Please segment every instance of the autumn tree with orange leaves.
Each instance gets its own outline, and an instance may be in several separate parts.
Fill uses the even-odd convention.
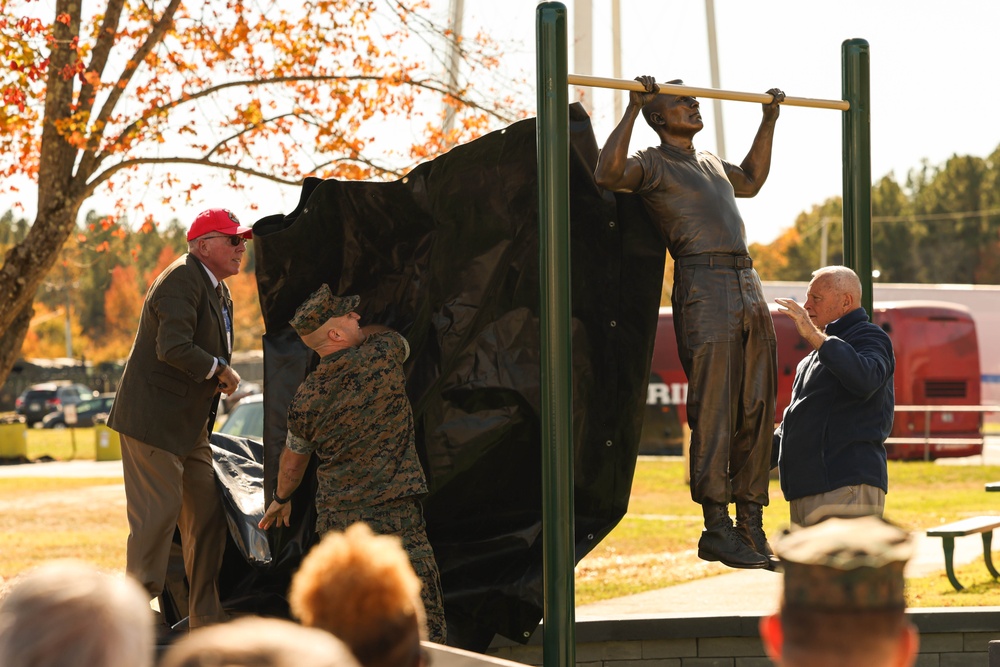
[[[105,319],[109,342],[116,346],[110,358],[124,358],[128,353],[138,326],[138,320],[142,306],[142,296],[135,288],[137,282],[135,265],[116,266],[112,271],[111,282],[104,299]]]
[[[26,238],[6,252],[0,272],[0,382],[8,375],[29,326],[35,293],[73,230],[84,202],[97,192],[127,193],[131,187],[154,188],[165,205],[191,197],[207,167],[228,172],[232,188],[246,187],[255,177],[295,186],[307,175],[353,179],[398,177],[418,162],[524,115],[491,72],[498,58],[496,46],[483,36],[460,41],[464,80],[478,83],[452,86],[430,45],[456,39],[434,21],[427,3],[398,0],[327,0],[251,3],[240,0],[54,0],[54,5],[33,0],[0,0],[0,96],[0,192],[10,192],[15,175],[37,183],[37,213]],[[413,139],[387,148],[376,140],[394,120],[403,122]],[[441,120],[447,104],[458,119],[447,133]],[[422,43],[427,58],[405,56]],[[138,221],[132,223],[155,224],[150,215]]]

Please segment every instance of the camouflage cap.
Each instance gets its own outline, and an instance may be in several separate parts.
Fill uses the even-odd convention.
[[[315,291],[299,306],[290,322],[290,324],[300,336],[305,336],[317,330],[330,319],[346,315],[354,310],[359,303],[360,299],[359,295],[345,296],[338,296],[334,295],[327,284],[323,284]]]
[[[783,602],[786,608],[877,610],[903,609],[905,605],[903,568],[913,552],[912,538],[908,532],[877,516],[857,516],[848,518],[832,517],[811,526],[786,531],[772,542],[774,550],[781,560],[784,572]]]

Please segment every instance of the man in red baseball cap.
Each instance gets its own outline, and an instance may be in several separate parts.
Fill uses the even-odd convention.
[[[224,235],[237,235],[247,239],[252,238],[252,229],[241,226],[236,216],[227,209],[209,209],[200,213],[195,219],[187,235],[187,239],[189,242],[204,235],[214,232]]]
[[[209,441],[221,392],[232,393],[241,379],[230,365],[233,341],[233,304],[223,279],[238,274],[252,229],[241,226],[235,214],[225,209],[209,209],[197,215],[187,235],[189,252],[168,266],[150,286],[141,313],[137,333],[107,423],[120,434],[129,527],[126,569],[155,597],[162,594],[175,525],[180,529],[185,569],[189,586],[189,623],[191,628],[227,620],[218,592],[218,578],[226,541],[226,519],[216,486]]]

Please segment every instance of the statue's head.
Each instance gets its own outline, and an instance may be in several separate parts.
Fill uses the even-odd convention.
[[[700,105],[697,99],[691,96],[681,96],[665,94],[660,94],[651,102],[642,107],[642,113],[648,125],[658,132],[662,130],[672,134],[678,133],[692,136],[703,128],[703,124],[700,112]],[[674,85],[683,85],[683,80],[675,79],[666,83]]]

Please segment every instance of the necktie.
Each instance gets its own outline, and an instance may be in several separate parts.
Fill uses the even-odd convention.
[[[227,348],[231,350],[232,329],[232,325],[229,312],[227,307],[226,300],[224,296],[223,283],[220,281],[216,286],[216,292],[219,298],[223,316],[226,332]]]

